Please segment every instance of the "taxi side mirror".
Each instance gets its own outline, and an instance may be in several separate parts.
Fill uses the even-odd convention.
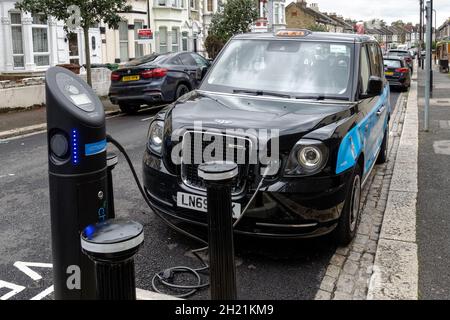
[[[381,95],[383,91],[383,79],[377,76],[370,76],[368,84],[367,96],[373,97],[376,96]]]

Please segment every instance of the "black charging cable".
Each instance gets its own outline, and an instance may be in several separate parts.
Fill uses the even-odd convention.
[[[168,268],[160,272],[156,273],[152,279],[152,286],[155,292],[165,294],[157,288],[156,282],[159,281],[160,283],[173,290],[189,290],[188,292],[174,296],[180,298],[185,298],[194,294],[200,289],[207,287],[210,283],[202,283],[201,272],[205,272],[209,270],[209,266],[200,255],[200,252],[207,251],[208,249],[208,243],[204,240],[182,229],[171,222],[154,208],[144,190],[138,177],[135,169],[126,151],[119,142],[107,134],[106,137],[108,142],[112,144],[124,155],[135,181],[142,196],[147,204],[158,217],[165,222],[168,226],[184,235],[202,243],[206,246],[198,249],[191,250],[191,252],[201,263],[203,267],[196,268],[192,268],[185,266],[180,266]],[[176,273],[191,273],[197,280],[197,284],[193,285],[178,285],[173,283],[174,278]],[[233,223],[233,229],[239,223],[247,210],[259,191],[264,181],[270,166],[267,167],[255,191],[238,219]]]

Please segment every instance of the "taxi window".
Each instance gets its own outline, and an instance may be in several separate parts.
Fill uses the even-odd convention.
[[[330,95],[348,98],[352,66],[352,49],[351,44],[313,41],[275,40],[232,40],[217,60],[207,79],[203,81],[201,89],[233,92],[233,89],[258,90],[273,91],[292,94],[298,97],[313,95]]]
[[[383,71],[382,57],[379,53],[378,46],[373,43],[368,45],[370,58],[371,62],[371,75],[382,77]]]
[[[362,94],[366,94],[368,89],[368,84],[370,76],[370,62],[369,57],[366,46],[361,47],[360,62],[360,91]]]

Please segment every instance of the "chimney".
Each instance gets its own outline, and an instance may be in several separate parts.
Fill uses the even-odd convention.
[[[298,5],[299,4],[304,8],[308,7],[307,6],[307,4],[305,0],[297,0]]]
[[[315,10],[313,11],[319,12],[319,8],[318,3],[311,3],[310,5],[310,9]]]

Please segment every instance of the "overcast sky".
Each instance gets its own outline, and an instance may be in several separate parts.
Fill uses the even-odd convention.
[[[419,0],[307,0],[308,5],[311,3],[318,3],[320,11],[325,12],[335,12],[346,17],[358,20],[369,20],[375,18],[382,19],[389,23],[400,19],[407,22],[419,23]],[[437,22],[438,28],[450,15],[450,0],[434,0],[434,7],[437,13]],[[287,0],[288,3],[296,1]]]

